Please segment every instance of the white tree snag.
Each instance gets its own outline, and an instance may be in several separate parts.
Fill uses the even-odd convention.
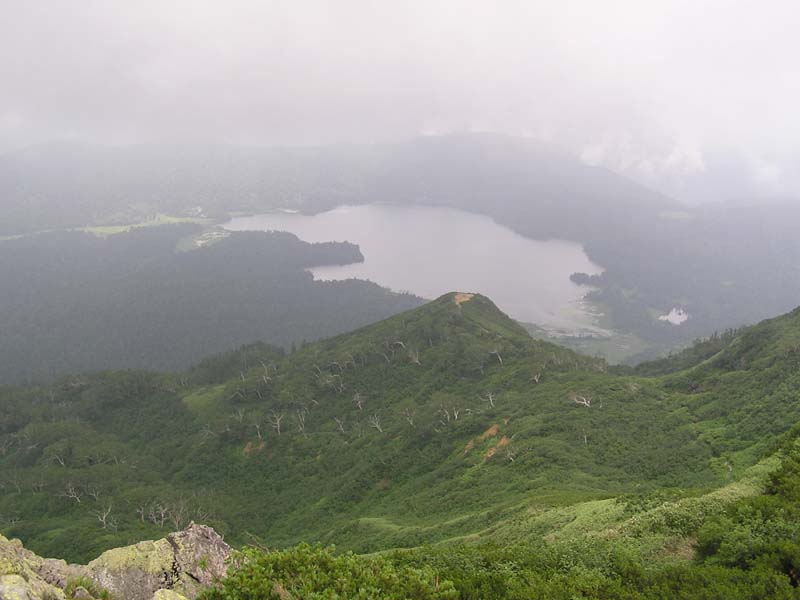
[[[334,422],[335,422],[340,433],[345,434],[345,418],[343,417],[333,417]]]
[[[592,396],[585,396],[576,394],[572,394],[570,398],[575,403],[586,407],[591,408],[593,400]]]
[[[75,486],[72,482],[67,482],[65,488],[60,495],[67,498],[75,500],[79,505],[81,502],[82,494]]]
[[[282,434],[281,433],[281,422],[285,416],[284,413],[276,413],[274,410],[269,417],[269,420],[271,425],[278,435]]]
[[[375,414],[368,418],[369,426],[374,428],[381,433],[385,432],[382,428],[379,415]]]

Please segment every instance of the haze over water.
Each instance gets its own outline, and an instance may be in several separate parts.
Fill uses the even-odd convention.
[[[365,258],[364,262],[338,266],[315,267],[310,271],[319,280],[367,279],[397,291],[406,291],[431,299],[450,291],[478,292],[489,296],[503,310],[516,319],[549,327],[574,330],[591,327],[593,321],[581,301],[588,289],[570,282],[569,275],[574,272],[599,273],[602,269],[590,261],[580,244],[561,240],[531,240],[517,234],[487,217],[448,208],[381,205],[345,206],[311,216],[292,213],[274,213],[233,219],[224,226],[227,230],[287,230],[306,242],[348,241],[358,244]]]

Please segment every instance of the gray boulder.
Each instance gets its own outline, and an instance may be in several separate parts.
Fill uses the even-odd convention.
[[[226,570],[226,561],[232,550],[212,528],[191,523],[182,531],[170,534],[161,540],[141,542],[132,546],[109,550],[88,564],[87,569],[90,577],[100,586],[108,590],[113,597],[129,600],[152,600],[158,590],[171,590],[190,599],[195,598],[203,588],[209,586],[215,578],[223,576]]]

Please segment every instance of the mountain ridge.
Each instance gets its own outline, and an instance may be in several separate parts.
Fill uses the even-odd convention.
[[[64,378],[50,387],[0,389],[2,465],[7,475],[0,510],[9,520],[3,530],[48,555],[71,544],[70,560],[81,560],[124,541],[156,537],[171,514],[176,529],[187,518],[205,521],[240,544],[251,534],[275,547],[315,539],[364,552],[415,546],[500,531],[527,511],[541,512],[631,494],[648,494],[676,488],[691,494],[709,492],[741,476],[800,415],[789,390],[798,388],[798,357],[785,342],[800,330],[794,313],[751,328],[745,335],[761,341],[753,371],[728,368],[723,360],[654,377],[610,369],[603,360],[582,356],[548,342],[535,340],[484,296],[457,291],[422,306],[339,336],[307,345],[284,357],[258,347],[207,359],[193,370],[176,375],[118,371]],[[102,528],[92,512],[106,502],[113,503],[117,529]],[[516,529],[522,539],[535,539],[540,524]],[[726,341],[729,353],[748,344]]]

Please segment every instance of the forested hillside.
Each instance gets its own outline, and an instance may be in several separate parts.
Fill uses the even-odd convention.
[[[800,419],[800,310],[742,331],[701,363],[659,376],[611,373],[603,362],[531,338],[484,297],[453,293],[421,307],[351,333],[310,344],[286,356],[264,345],[206,360],[190,372],[173,375],[129,371],[65,377],[52,386],[0,390],[3,534],[20,537],[38,553],[85,560],[107,548],[140,539],[160,537],[192,519],[213,525],[235,544],[258,541],[272,547],[317,540],[364,552],[445,542],[494,541],[508,545],[626,535],[641,558],[676,559],[691,555],[691,535],[711,514],[721,514],[732,501],[759,493],[775,463],[767,461],[777,439]]]
[[[529,139],[490,134],[428,136],[397,143],[296,148],[141,146],[110,148],[62,144],[31,148],[0,156],[0,236],[81,226],[138,223],[160,213],[221,219],[235,213],[257,213],[286,207],[311,214],[341,205],[383,202],[445,206],[487,215],[524,236],[541,239],[569,239],[582,244],[591,260],[605,270],[600,276],[575,275],[577,280],[597,287],[591,299],[603,317],[602,325],[634,337],[636,360],[651,358],[717,331],[748,324],[792,309],[800,296],[800,238],[794,234],[800,213],[797,203],[711,204],[701,208],[689,208],[603,168],[593,167],[552,146]],[[690,315],[680,326],[659,319],[676,307]]]
[[[62,374],[116,368],[143,368],[162,371],[184,369],[208,355],[260,340],[284,347],[350,330],[419,304],[420,300],[409,295],[395,294],[368,281],[316,282],[305,269],[312,266],[356,262],[364,259],[357,246],[345,243],[308,244],[287,233],[238,233],[198,248],[194,242],[203,229],[189,224],[137,229],[105,237],[79,232],[48,233],[0,242],[0,383],[36,381]]]

